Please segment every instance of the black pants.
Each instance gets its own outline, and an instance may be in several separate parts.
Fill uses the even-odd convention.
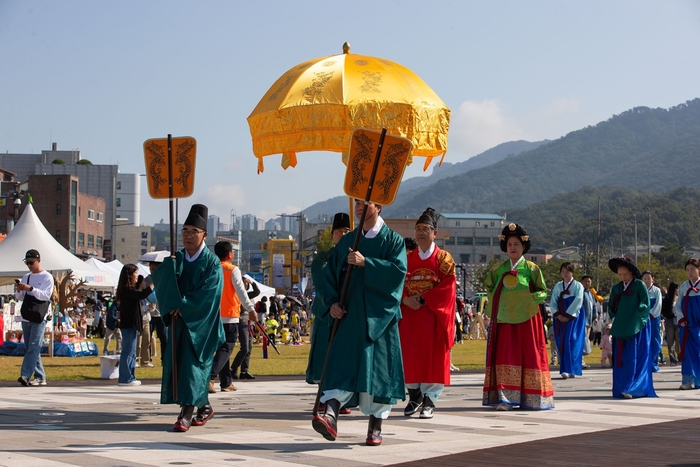
[[[227,323],[223,325],[226,340],[215,353],[210,379],[213,381],[218,373],[220,382],[222,388],[230,386],[232,383],[232,379],[230,369],[228,363],[239,333],[239,323]]]
[[[602,332],[597,332],[597,331],[593,333],[593,338],[592,345],[600,345],[602,336]]]
[[[151,317],[150,328],[151,332],[155,331],[158,339],[160,343],[160,357],[162,362],[164,357],[166,348],[167,340],[167,333],[165,324],[161,316],[157,317]]]
[[[249,372],[250,357],[252,350],[252,340],[249,335],[249,327],[247,323],[239,323],[238,329],[240,345],[240,349],[234,358],[231,367],[230,372],[234,375],[238,373],[238,368],[240,367],[242,373]]]

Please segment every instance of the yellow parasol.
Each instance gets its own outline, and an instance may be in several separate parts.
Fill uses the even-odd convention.
[[[425,171],[435,157],[441,157],[440,163],[447,149],[447,136],[450,118],[450,110],[423,80],[406,67],[385,59],[349,53],[351,47],[346,42],[343,46],[343,54],[311,60],[294,67],[281,76],[266,93],[248,118],[253,142],[253,152],[258,161],[258,174],[264,171],[263,157],[282,153],[282,168],[296,167],[298,152],[323,150],[343,153],[343,162],[346,163],[352,132],[359,127],[380,131],[385,127],[390,134],[406,138],[413,144],[412,156],[426,156]]]

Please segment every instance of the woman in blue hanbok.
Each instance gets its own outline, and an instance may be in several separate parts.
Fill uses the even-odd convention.
[[[586,318],[583,306],[584,296],[584,286],[573,278],[575,268],[571,262],[566,262],[561,265],[560,270],[563,280],[557,283],[553,289],[550,304],[554,322],[554,333],[560,360],[560,374],[563,379],[572,378],[582,375],[582,361],[586,335]]]
[[[654,285],[654,278],[651,271],[644,271],[642,279],[647,288],[650,304],[649,318],[647,326],[649,326],[651,331],[650,352],[652,363],[654,373],[660,370],[658,364],[662,346],[662,338],[660,325],[661,317],[661,307],[662,299],[660,289]]]
[[[614,319],[610,334],[613,336],[613,397],[629,399],[640,397],[656,397],[653,385],[653,373],[650,347],[651,329],[647,324],[649,320],[649,297],[647,288],[641,280],[641,275],[631,258],[618,257],[610,259],[608,265],[613,272],[617,273],[621,281],[613,286],[610,296],[608,310],[610,317]]]
[[[700,262],[696,259],[691,259],[686,262],[685,269],[689,279],[680,286],[678,297],[674,309],[679,328],[680,350],[679,359],[682,363],[682,384],[679,389],[686,390],[700,387]]]

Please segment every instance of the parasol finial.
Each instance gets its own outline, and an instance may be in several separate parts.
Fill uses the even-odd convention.
[[[345,42],[342,47],[343,49],[343,53],[345,54],[349,54],[351,46],[350,45],[348,42]]]

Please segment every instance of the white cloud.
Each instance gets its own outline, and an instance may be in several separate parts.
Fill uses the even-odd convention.
[[[450,144],[456,146],[456,150],[466,154],[470,157],[501,143],[524,138],[524,131],[517,121],[507,115],[507,107],[499,100],[485,99],[481,101],[464,101],[452,117],[450,132]]]
[[[579,113],[580,109],[581,103],[579,99],[574,97],[562,99],[556,99],[548,106],[543,110],[543,115],[550,117],[555,117],[559,116],[563,114],[574,114]]]

